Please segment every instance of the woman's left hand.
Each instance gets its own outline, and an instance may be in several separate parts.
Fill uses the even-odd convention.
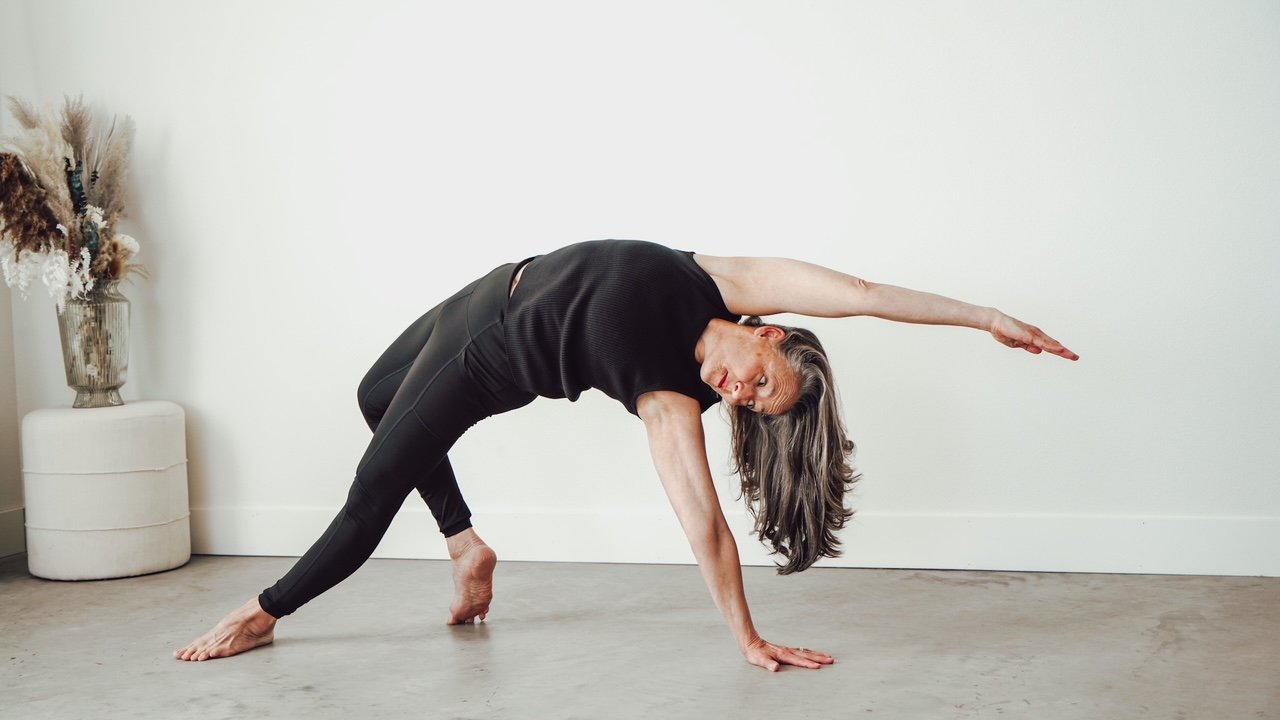
[[[742,650],[748,662],[771,671],[778,671],[782,665],[792,665],[812,669],[819,669],[822,665],[834,664],[834,658],[822,652],[807,648],[794,648],[772,644],[759,637]]]
[[[1071,360],[1078,360],[1079,356],[1046,334],[1037,327],[1028,324],[997,311],[995,319],[991,323],[990,332],[997,341],[1011,348],[1020,348],[1037,355],[1043,351]]]

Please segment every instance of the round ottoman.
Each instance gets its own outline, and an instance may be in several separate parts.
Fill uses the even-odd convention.
[[[191,558],[185,439],[185,416],[181,407],[168,401],[139,401],[115,407],[90,409],[40,409],[25,415],[21,430],[28,568],[33,576],[58,580],[81,580],[126,577],[178,568]]]

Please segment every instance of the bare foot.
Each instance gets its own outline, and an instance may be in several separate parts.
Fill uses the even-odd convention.
[[[186,647],[173,653],[175,658],[188,661],[203,661],[208,659],[229,657],[273,642],[276,619],[264,611],[255,597],[222,619],[212,630],[196,639]]]
[[[473,529],[468,529],[447,539],[453,566],[453,577],[455,588],[455,596],[450,609],[449,625],[477,622],[485,620],[493,596],[492,579],[497,560],[496,553],[480,539]]]

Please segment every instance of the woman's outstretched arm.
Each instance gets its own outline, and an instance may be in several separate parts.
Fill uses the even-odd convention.
[[[715,280],[730,311],[744,315],[770,315],[784,312],[816,317],[870,316],[901,322],[969,327],[990,332],[996,340],[1007,346],[1024,349],[1034,354],[1044,351],[1072,360],[1079,359],[1077,355],[1036,327],[1009,316],[994,308],[978,306],[936,294],[872,282],[815,264],[783,258],[725,257],[695,255],[696,260]]]
[[[773,671],[786,664],[815,669],[835,661],[830,656],[814,650],[776,645],[762,639],[753,625],[745,596],[737,547],[720,508],[707,460],[699,404],[689,397],[669,391],[644,393],[637,401],[637,411],[644,423],[656,469],[689,542],[715,603],[727,622],[748,662]]]

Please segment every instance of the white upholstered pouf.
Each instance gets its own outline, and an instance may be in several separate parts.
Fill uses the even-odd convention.
[[[34,576],[58,580],[80,580],[125,577],[173,569],[186,563],[191,556],[185,437],[185,415],[181,407],[168,401],[138,401],[116,407],[91,409],[43,409],[30,412],[23,418],[21,434],[24,480],[28,566]]]

